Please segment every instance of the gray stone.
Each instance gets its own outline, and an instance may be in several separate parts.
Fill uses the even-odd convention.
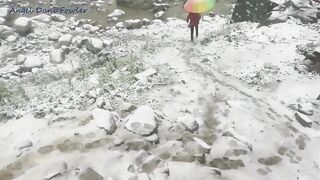
[[[124,24],[126,29],[138,29],[142,27],[143,25],[143,21],[139,19],[135,19],[133,20],[126,20]]]
[[[43,66],[43,62],[42,58],[41,58],[37,56],[27,56],[27,57],[24,63],[24,68],[32,69],[33,68],[39,68]]]
[[[21,17],[17,18],[14,22],[13,28],[14,26],[14,28],[18,33],[25,34],[31,31],[32,27],[32,20],[30,18],[24,17]]]
[[[58,48],[60,48],[64,45],[65,46],[69,46],[71,44],[73,36],[70,34],[65,34],[67,35],[63,35],[59,38],[58,43]]]
[[[273,157],[263,158],[259,158],[258,161],[261,165],[262,164],[269,166],[278,164],[282,160],[281,157],[277,156],[271,156]]]
[[[305,115],[298,112],[296,112],[295,115],[296,120],[304,127],[306,127],[311,128],[312,124],[312,120],[311,120],[306,116]]]
[[[116,123],[113,116],[110,111],[105,110],[97,108],[93,110],[92,109],[92,114],[94,121],[95,119],[96,125],[97,127],[105,130],[107,134],[113,134],[117,128]]]
[[[16,63],[18,65],[24,64],[25,60],[26,62],[27,57],[24,55],[20,54],[17,56]]]
[[[95,53],[99,52],[103,49],[103,45],[104,45],[103,41],[97,38],[91,38],[87,41],[86,46],[86,47],[90,52]]]
[[[302,103],[304,104],[299,104],[298,106],[298,110],[299,112],[309,116],[313,115],[314,111],[313,105],[310,103]]]
[[[31,147],[33,144],[30,140],[25,140],[27,141],[24,141],[16,145],[16,148],[19,149],[23,149]]]
[[[246,167],[245,166],[242,160],[233,160],[225,158],[221,159],[222,158],[216,158],[218,159],[213,159],[210,163],[209,162],[210,166],[223,170],[237,169],[242,167]]]
[[[79,179],[80,180],[102,180],[105,178],[102,176],[94,170],[93,169],[89,167],[90,168],[87,168],[84,172],[80,174]]]
[[[63,174],[67,169],[67,164],[65,162],[61,161],[58,161],[50,164],[48,164],[46,172],[44,176],[44,178],[45,180],[49,180],[55,177]]]
[[[54,64],[59,64],[64,62],[65,60],[65,54],[63,50],[61,49],[55,49],[51,51],[50,56],[50,62]]]
[[[151,107],[144,105],[146,106],[140,106],[133,114],[126,123],[125,128],[128,129],[128,130],[140,135],[149,135],[153,133],[157,128],[156,115],[154,111]]]
[[[9,35],[13,35],[14,34],[14,30],[13,29],[9,27],[4,25],[0,25],[0,38],[3,39],[7,38]]]
[[[5,7],[1,7],[0,10],[0,17],[6,19],[7,19],[10,13],[8,12],[10,11],[9,8]]]
[[[59,22],[63,22],[67,20],[67,19],[64,15],[58,14],[52,14],[51,16],[53,21]]]

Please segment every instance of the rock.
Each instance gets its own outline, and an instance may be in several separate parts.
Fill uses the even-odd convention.
[[[318,15],[319,11],[316,7],[312,5],[312,1],[310,0],[293,0],[289,1],[285,1],[279,2],[281,3],[276,5],[279,5],[269,12],[270,16],[268,17],[267,15],[266,19],[261,22],[260,26],[263,25],[267,25],[284,22],[290,17],[296,18],[300,20],[303,23],[316,23],[318,20]]]
[[[63,50],[61,49],[55,49],[51,51],[50,56],[50,62],[54,64],[59,64],[64,62],[65,58],[65,54]]]
[[[316,100],[319,100],[320,102],[320,93]]]
[[[119,29],[123,29],[125,27],[123,22],[119,22],[116,24],[116,28]]]
[[[137,139],[130,141],[126,142],[126,146],[131,150],[146,150],[146,151],[150,150],[150,148],[152,144],[149,142],[147,142],[143,140],[139,139]]]
[[[170,4],[164,3],[153,3],[153,11],[156,12],[163,11],[167,10],[170,6]]]
[[[154,169],[156,169],[159,164],[160,164],[161,161],[162,160],[157,157],[153,155],[150,155],[150,156],[146,158],[142,164],[142,168],[141,168],[143,172],[148,173],[152,173]]]
[[[9,8],[5,7],[1,7],[0,10],[0,17],[6,19],[7,19],[10,13],[8,12],[10,11]]]
[[[312,121],[306,116],[305,115],[298,112],[296,112],[295,115],[296,120],[304,127],[309,127],[310,129],[312,125]]]
[[[268,13],[272,11],[272,10],[277,4],[274,3],[269,0],[237,0],[232,15],[232,21],[235,22],[251,21],[254,22],[260,22],[266,18]]]
[[[149,19],[145,18],[143,18],[142,21],[143,21],[143,25],[150,25],[151,23],[151,21]]]
[[[278,164],[282,160],[281,157],[277,156],[271,156],[273,157],[263,158],[259,158],[258,161],[261,165],[262,164],[269,166]]]
[[[156,116],[155,113],[151,107],[144,105],[145,106],[140,106],[133,114],[126,123],[125,126],[128,130],[140,135],[149,135],[153,133],[157,128]]]
[[[193,140],[200,145],[200,146],[208,151],[211,149],[211,146],[207,144],[207,143],[200,139],[196,137],[194,137]]]
[[[298,106],[298,110],[299,112],[309,116],[313,115],[314,111],[313,106],[311,103],[306,103],[302,104],[299,104]]]
[[[129,102],[124,102],[120,105],[119,110],[122,112],[131,112],[137,109],[137,107],[133,104]]]
[[[95,53],[99,52],[103,49],[104,45],[103,47],[104,44],[102,40],[95,38],[91,38],[87,41],[86,46],[87,48],[90,52]]]
[[[67,169],[67,164],[65,162],[61,161],[58,161],[48,165],[47,168],[44,178],[45,180],[49,180],[55,177],[64,174]]]
[[[21,149],[23,149],[31,147],[33,144],[30,140],[25,140],[27,141],[24,141],[16,145],[16,148],[20,150]]]
[[[126,14],[125,13],[125,12],[119,9],[115,9],[112,13],[107,16],[109,18],[119,17]]]
[[[139,73],[133,76],[138,80],[145,79],[150,76],[155,75],[157,72],[155,69],[151,68],[149,69],[148,69],[143,72]]]
[[[40,57],[36,56],[27,56],[27,57],[24,63],[24,68],[30,69],[35,68],[39,68],[43,66],[43,61]]]
[[[198,130],[199,126],[198,122],[190,115],[185,115],[183,116],[178,118],[177,122],[183,124],[189,132],[193,133],[194,132]]]
[[[128,29],[138,29],[142,27],[143,25],[143,21],[139,19],[134,19],[136,20],[126,20],[124,24],[125,28]]]
[[[51,16],[53,21],[59,22],[63,22],[67,20],[67,19],[64,15],[58,14],[52,14]]]
[[[87,168],[84,172],[80,174],[79,179],[80,180],[102,180],[105,178],[102,176],[94,170],[93,169],[89,167],[90,168]]]
[[[86,30],[90,30],[93,26],[90,24],[85,24],[81,27]]]
[[[57,32],[53,32],[48,35],[48,40],[53,41],[58,41],[61,35]]]
[[[196,156],[189,152],[184,151],[180,151],[178,152],[172,157],[172,161],[188,162],[194,162],[196,160]]]
[[[3,39],[7,38],[9,35],[13,35],[14,34],[14,30],[13,29],[9,27],[4,25],[0,25],[0,38]]]
[[[6,20],[4,18],[0,17],[0,25],[3,25],[4,24]]]
[[[160,11],[158,12],[154,15],[156,19],[162,19],[164,17],[165,13],[164,11]]]
[[[14,25],[13,26],[16,31],[21,34],[25,34],[31,31],[32,27],[32,20],[30,18],[24,17],[20,17],[18,18],[14,21]]]
[[[105,110],[98,108],[93,110],[92,109],[92,114],[94,121],[95,119],[96,125],[97,127],[105,130],[107,134],[113,134],[117,128],[116,123],[114,119],[114,117],[110,112],[110,111]]]
[[[18,65],[24,64],[25,60],[26,62],[27,57],[24,55],[20,54],[17,56],[16,63]]]
[[[52,18],[52,17],[46,14],[40,14],[31,18],[33,19],[33,20],[41,22],[47,23],[51,22]]]
[[[67,35],[63,35],[59,38],[58,43],[58,48],[60,48],[64,45],[65,46],[70,46],[73,36],[70,34],[65,34]]]
[[[17,41],[17,37],[14,35],[9,35],[6,39],[6,41],[10,42],[14,42]]]
[[[155,143],[159,143],[159,138],[158,134],[155,133],[151,135],[143,138],[144,140],[150,142]]]
[[[222,158],[224,159],[217,158],[219,159],[214,159],[211,161],[209,162],[210,166],[223,170],[237,169],[241,167],[245,167],[245,166],[242,160],[233,160],[226,158]]]

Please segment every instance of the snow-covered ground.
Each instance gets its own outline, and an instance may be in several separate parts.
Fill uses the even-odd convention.
[[[172,18],[165,22],[155,19],[150,25],[134,30],[121,29],[121,24],[108,30],[102,29],[93,31],[85,29],[73,19],[62,22],[41,22],[33,19],[33,32],[25,37],[14,35],[18,39],[1,40],[0,53],[2,61],[0,68],[0,80],[12,94],[4,99],[5,103],[1,107],[0,142],[0,180],[15,179],[27,180],[48,179],[71,179],[142,180],[146,179],[159,180],[204,180],[220,179],[227,180],[244,179],[249,180],[266,179],[281,180],[286,179],[315,180],[320,178],[320,159],[317,152],[320,147],[320,100],[316,100],[320,93],[320,76],[314,72],[298,71],[296,67],[300,65],[304,58],[296,48],[311,43],[320,43],[319,24],[303,25],[292,20],[279,24],[257,28],[258,24],[249,22],[229,24],[229,19],[218,16],[212,17],[205,16],[200,25],[200,35],[194,42],[190,42],[189,30],[185,21]],[[67,34],[72,34],[72,40],[68,40]]]

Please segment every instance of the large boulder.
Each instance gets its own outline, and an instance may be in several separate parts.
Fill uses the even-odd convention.
[[[235,22],[249,21],[256,22],[261,22],[260,26],[267,25],[284,22],[290,17],[296,18],[300,20],[304,23],[316,23],[318,20],[320,11],[313,5],[312,0],[290,0],[286,1],[282,0],[238,0],[233,11],[232,17],[232,21]]]
[[[95,120],[96,124],[97,127],[102,129],[106,131],[107,134],[113,134],[117,128],[116,123],[113,116],[110,111],[97,108],[98,109],[94,109],[92,112],[93,119]]]
[[[252,22],[260,22],[267,18],[268,13],[272,11],[273,8],[277,6],[277,4],[269,0],[237,0],[237,1],[232,14],[232,21],[235,22],[251,21]]]
[[[8,18],[10,13],[8,12],[10,11],[9,8],[5,7],[1,7],[0,10],[0,17],[6,19]]]
[[[99,52],[103,49],[104,45],[103,47],[104,44],[103,41],[97,38],[92,38],[88,39],[88,40],[86,44],[86,47],[89,51],[93,53]]]
[[[126,14],[125,13],[125,12],[119,9],[116,9],[106,17],[110,18],[119,17]]]
[[[72,41],[73,36],[70,34],[66,34],[62,36],[61,36],[58,41],[58,48],[60,48],[64,45],[65,46],[70,46],[70,45]]]
[[[24,64],[24,68],[29,69],[35,68],[39,68],[43,66],[43,61],[41,57],[37,56],[28,56],[25,61]]]
[[[65,58],[65,54],[63,50],[61,49],[55,49],[51,51],[50,56],[50,62],[54,64],[59,64],[64,62]]]
[[[9,36],[14,34],[14,30],[13,29],[9,27],[4,25],[0,25],[0,37],[1,39],[5,39]]]
[[[133,20],[126,20],[124,24],[126,29],[138,29],[142,27],[143,25],[143,21],[139,19],[135,19]]]
[[[153,133],[157,128],[156,115],[154,111],[151,107],[144,105],[145,106],[140,106],[133,114],[126,123],[125,127],[128,129],[128,130],[140,135],[149,135]]]
[[[32,20],[30,18],[24,17],[21,17],[17,18],[14,22],[14,26],[13,26],[16,31],[21,34],[25,34],[31,31],[32,27]]]

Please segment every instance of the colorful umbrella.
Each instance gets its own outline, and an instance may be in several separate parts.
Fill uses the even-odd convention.
[[[202,13],[208,11],[213,8],[215,4],[215,0],[188,0],[184,6],[184,9],[189,12],[194,13]]]

